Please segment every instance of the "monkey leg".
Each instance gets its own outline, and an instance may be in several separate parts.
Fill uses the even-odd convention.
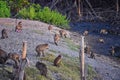
[[[37,57],[40,57],[41,53],[42,52],[37,52]]]

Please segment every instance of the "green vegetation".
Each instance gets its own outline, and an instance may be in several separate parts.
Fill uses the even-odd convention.
[[[0,17],[10,17],[10,9],[7,5],[6,1],[0,1]]]
[[[42,58],[41,59],[48,62],[46,63],[51,65],[48,66],[48,69],[51,71],[53,71],[51,72],[59,76],[58,78],[60,78],[62,80],[72,79],[73,80],[79,80],[80,78],[79,73],[80,75],[79,69],[78,65],[79,67],[78,59],[73,58],[75,59],[76,60],[71,60],[72,58],[71,57],[69,58],[65,57],[62,59],[61,66],[59,67],[53,66],[53,63],[56,56],[55,56],[52,54],[48,54],[46,57]]]
[[[69,24],[69,20],[66,19],[66,16],[65,16],[61,14],[57,11],[54,11],[47,7],[42,8],[39,4],[30,4],[28,0],[16,0],[18,1],[14,0],[8,0],[7,2],[3,0],[0,0],[0,17],[11,17],[9,16],[13,17],[12,16],[16,17],[17,15],[17,17],[25,19],[38,20],[51,24],[55,25],[61,28],[68,29],[70,28],[68,24]]]
[[[94,80],[94,77],[98,76],[97,75],[94,71],[92,67],[89,65],[87,66],[88,72],[87,80]]]
[[[48,79],[43,76],[41,76],[39,71],[35,68],[29,68],[31,67],[27,68],[26,67],[25,71],[27,75],[27,80],[46,80]]]
[[[59,79],[64,80],[69,80],[67,79],[74,80],[80,80],[80,72],[79,68],[80,70],[79,66],[80,65],[79,63],[79,59],[74,57],[67,56],[63,56],[62,61],[60,67],[53,66],[54,58],[55,60],[56,56],[50,53],[49,55],[49,53],[45,56],[47,57],[37,58],[43,61],[42,62],[46,64],[48,69],[48,71],[47,78],[43,76],[41,76],[39,70],[34,67],[36,66],[26,67],[25,70],[27,80],[55,80],[59,78]],[[94,71],[92,67],[88,65],[87,69],[88,71],[88,73],[87,80],[94,80],[92,79],[98,75],[94,72]],[[2,80],[8,80],[10,76],[8,73],[0,69],[0,74],[1,74],[0,76]],[[6,69],[11,72],[12,68],[7,67]]]
[[[16,15],[18,11],[26,6],[30,5],[29,4],[28,0],[8,0],[7,2],[10,7],[11,13],[11,14]]]
[[[33,4],[29,6],[29,7],[21,9],[18,14],[18,16],[19,16],[26,19],[32,19],[39,20],[44,22],[53,24],[62,28],[64,28],[68,29],[70,27],[68,26],[69,20],[66,19],[66,16],[64,16],[58,12],[56,11],[51,11],[50,8],[47,7],[41,8],[42,7],[38,4]]]
[[[77,51],[79,51],[79,45],[76,45],[73,41],[68,38],[64,38],[65,42],[66,42],[68,47],[72,50]]]

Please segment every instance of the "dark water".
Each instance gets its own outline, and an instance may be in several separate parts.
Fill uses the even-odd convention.
[[[92,46],[92,51],[98,54],[106,55],[107,56],[111,56],[109,52],[111,46],[120,46],[120,36],[116,35],[106,34],[108,35],[100,34],[100,30],[103,29],[110,29],[112,26],[108,23],[98,23],[86,22],[82,22],[80,23],[70,23],[71,27],[71,31],[78,32],[79,34],[83,34],[84,31],[87,30],[89,31],[89,35],[87,36],[85,36],[85,40],[88,46],[89,45],[91,48]],[[100,38],[103,38],[105,42],[103,43],[98,42],[99,37]],[[120,53],[117,53],[116,56],[120,56]]]

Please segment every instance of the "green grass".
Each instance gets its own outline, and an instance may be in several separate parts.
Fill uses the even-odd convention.
[[[78,65],[79,67],[78,59],[75,59],[78,61],[74,62],[76,61],[74,60],[71,60],[71,58],[69,59],[65,59],[68,57],[64,57],[62,60],[61,65],[60,67],[53,66],[53,62],[55,58],[56,57],[52,54],[48,54],[46,57],[42,58],[41,59],[50,63],[51,63],[51,66],[50,64],[48,68],[51,72],[52,70],[52,74],[53,73],[59,74],[59,76],[61,79],[62,80],[73,79],[71,80],[75,79],[73,80],[79,80],[80,79],[79,75],[80,73],[79,74],[79,69]]]
[[[94,77],[98,76],[97,75],[93,69],[89,64],[87,67],[88,73],[87,80],[94,80]]]
[[[69,80],[67,79],[76,80],[80,80],[80,71],[79,64],[80,66],[79,59],[80,58],[77,58],[71,57],[67,55],[63,55],[63,53],[61,53],[63,56],[62,60],[61,65],[60,67],[53,66],[53,62],[55,58],[56,57],[52,54],[49,54],[45,57],[40,59],[44,60],[42,61],[46,61],[48,62],[46,63],[51,65],[48,65],[48,69],[53,73],[54,73],[58,74],[61,79],[62,80]],[[86,74],[88,74],[86,78],[88,79],[86,80],[93,80],[95,76],[96,77],[97,77],[97,73],[95,73],[95,72],[91,66],[89,64],[87,67],[88,73]]]
[[[25,71],[27,79],[28,80],[58,80],[54,77],[60,78],[62,80],[80,80],[80,67],[79,58],[71,57],[67,55],[63,55],[62,60],[60,66],[60,67],[53,66],[54,58],[55,60],[56,56],[50,53],[45,56],[46,57],[38,58],[38,59],[42,60],[42,62],[46,64],[48,69],[47,78],[43,76],[41,76],[39,70],[34,67],[36,66],[27,67],[26,66]],[[93,80],[93,78],[97,76],[93,69],[90,65],[87,66],[88,74],[87,72],[88,76],[86,77],[87,79],[88,80]],[[0,68],[0,72],[1,76],[3,76],[3,70],[2,72]],[[8,67],[7,70],[11,71],[11,68]],[[6,80],[7,80],[6,78],[2,79],[4,78],[1,79]],[[5,75],[7,76],[6,72]],[[54,75],[56,74],[57,76]]]
[[[75,51],[79,51],[79,45],[77,45],[71,40],[67,38],[64,38],[65,42],[66,42],[68,47],[72,50]]]

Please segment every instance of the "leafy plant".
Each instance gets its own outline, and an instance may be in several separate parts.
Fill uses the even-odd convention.
[[[0,17],[10,17],[10,9],[7,5],[6,1],[0,1]]]
[[[49,10],[51,9],[47,7],[41,8],[42,7],[38,4],[33,4],[29,6],[29,7],[21,9],[19,12],[19,16],[26,19],[28,18],[29,19],[33,19],[38,20],[51,24],[55,25],[62,28],[69,29],[68,22],[69,24],[69,20],[66,19],[66,16],[63,15],[56,11]]]

